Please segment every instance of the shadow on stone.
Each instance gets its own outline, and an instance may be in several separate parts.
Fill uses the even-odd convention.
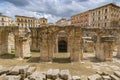
[[[11,59],[15,58],[15,54],[6,53],[1,55],[0,54],[0,58],[5,59]]]
[[[27,62],[32,63],[39,63],[40,59],[40,57],[32,57],[30,58],[29,58]]]
[[[53,62],[58,63],[70,63],[71,62],[70,58],[55,58],[54,57]]]
[[[97,63],[102,62],[95,57],[88,57],[82,60],[90,60],[88,61],[93,62]]]

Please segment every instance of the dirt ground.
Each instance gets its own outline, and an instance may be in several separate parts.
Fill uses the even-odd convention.
[[[91,75],[92,74],[96,73],[96,71],[101,71],[106,72],[110,74],[114,73],[112,72],[118,70],[120,71],[120,59],[119,59],[115,57],[113,57],[113,61],[109,62],[100,62],[94,58],[95,54],[91,53],[84,53],[84,57],[83,61],[79,62],[70,62],[69,59],[69,53],[58,53],[54,54],[54,57],[53,62],[42,62],[38,59],[40,59],[40,53],[38,53],[32,52],[32,57],[28,59],[20,60],[19,60],[15,58],[14,59],[14,54],[9,54],[1,55],[0,58],[0,65],[7,67],[9,67],[19,65],[25,65],[29,64],[31,65],[35,65],[37,66],[37,70],[39,71],[43,71],[42,72],[49,70],[47,69],[69,69],[72,76],[74,75],[78,75],[79,76],[84,80],[86,80],[87,76]]]

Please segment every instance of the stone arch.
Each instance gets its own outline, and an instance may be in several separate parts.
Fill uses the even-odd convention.
[[[44,61],[52,61],[54,52],[55,50],[56,45],[55,47],[56,42],[55,44],[57,37],[58,33],[61,31],[66,32],[68,40],[68,50],[70,53],[70,57],[72,61],[80,61],[82,58],[82,50],[81,46],[82,48],[81,42],[82,44],[81,34],[82,36],[80,28],[78,28],[70,26],[65,27],[53,26],[54,27],[50,26],[52,27],[46,27],[42,28],[40,33],[41,37],[41,43],[40,48],[41,46],[40,50],[41,49],[40,59]]]

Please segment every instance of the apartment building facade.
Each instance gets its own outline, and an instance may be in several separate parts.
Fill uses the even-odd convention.
[[[61,26],[66,26],[71,25],[71,20],[67,20],[66,18],[63,18],[61,19],[56,22],[56,25]]]
[[[80,26],[85,27],[89,26],[90,27],[116,27],[120,26],[120,6],[115,5],[117,4],[111,3],[109,4],[107,4],[103,6],[93,9],[87,11],[76,15],[71,16],[71,24],[75,26]]]
[[[17,26],[22,27],[34,27],[35,25],[35,18],[33,17],[29,17],[16,15],[15,18],[16,18],[16,22]]]
[[[17,15],[14,17],[16,18],[16,22],[17,26],[22,27],[37,27],[46,26],[47,24],[47,19],[43,17],[44,18],[40,18],[38,19],[34,17],[21,16]]]
[[[0,26],[6,27],[4,26],[10,26],[12,22],[12,21],[11,17],[3,15],[2,14],[1,12],[0,15]]]
[[[89,24],[89,11],[87,11],[85,12],[71,16],[71,25],[83,27],[87,27]]]
[[[112,3],[105,5],[92,10],[90,10],[89,15],[89,25],[92,27],[118,27],[119,26],[120,14],[119,16],[120,12],[120,7]]]

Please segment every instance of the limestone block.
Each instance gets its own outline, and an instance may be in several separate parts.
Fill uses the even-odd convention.
[[[49,79],[57,79],[60,71],[58,70],[60,69],[49,69],[46,74],[46,78]]]
[[[103,80],[111,80],[111,77],[107,75],[103,75],[105,76],[102,76]]]
[[[5,79],[6,75],[6,74],[4,74],[0,76],[0,80],[7,80]]]
[[[78,76],[74,76],[73,75],[72,80],[80,80],[82,79]]]
[[[120,78],[120,71],[114,71],[114,74]]]
[[[88,80],[102,80],[102,77],[98,74],[93,74],[95,75],[88,76]]]
[[[24,74],[26,73],[29,67],[29,65],[25,65],[27,66],[16,66],[11,70],[9,74],[13,75]]]
[[[110,75],[111,79],[114,80],[120,80],[120,78],[118,78],[118,77],[114,75]]]
[[[64,80],[68,80],[70,75],[69,70],[61,70],[60,73],[60,78]]]
[[[29,67],[27,71],[27,75],[31,75],[34,71],[35,73],[36,67]]]
[[[10,76],[6,76],[5,80],[20,80],[21,78],[21,76],[19,74],[18,76],[14,75],[8,75]]]
[[[35,72],[27,78],[30,80],[45,80],[46,78],[45,79],[45,74],[41,72],[36,72],[38,71]]]

